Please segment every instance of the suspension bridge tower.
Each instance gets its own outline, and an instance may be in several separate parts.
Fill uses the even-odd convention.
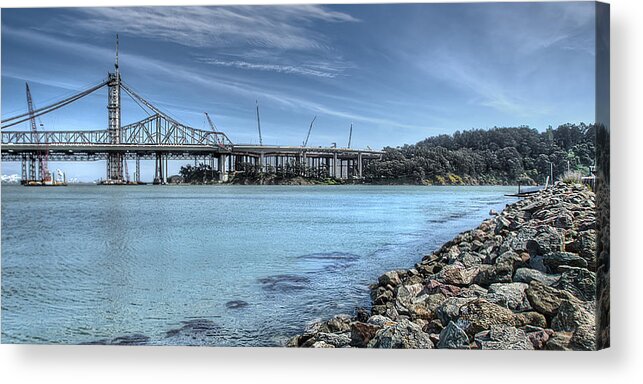
[[[108,130],[111,144],[120,144],[121,140],[121,79],[118,61],[118,35],[116,35],[116,43],[115,72],[108,74]],[[123,154],[120,152],[109,152],[107,162],[107,183],[124,183],[123,170]]]

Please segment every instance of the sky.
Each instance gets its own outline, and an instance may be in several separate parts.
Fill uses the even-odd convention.
[[[209,129],[203,112],[208,112],[216,124],[235,143],[258,143],[255,103],[259,101],[263,144],[302,145],[313,117],[317,116],[308,145],[347,145],[349,128],[353,124],[352,148],[379,148],[417,142],[427,137],[466,129],[526,125],[541,130],[569,122],[594,122],[595,109],[595,10],[593,2],[488,3],[260,6],[2,9],[1,117],[5,118],[26,112],[25,81],[29,82],[36,107],[43,106],[101,82],[113,68],[116,32],[119,36],[119,62],[123,81],[170,116],[194,128]],[[105,88],[41,119],[45,130],[84,130],[107,129],[107,92]],[[54,164],[66,168],[68,176],[88,181],[104,176],[105,164]],[[123,126],[148,116],[123,93]],[[18,163],[1,164],[3,174],[20,173]],[[144,164],[143,178],[151,178],[152,164]],[[173,161],[170,172],[177,173],[181,164]],[[14,128],[28,131],[28,122]]]

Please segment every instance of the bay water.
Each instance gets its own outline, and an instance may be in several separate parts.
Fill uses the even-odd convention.
[[[410,267],[462,231],[476,227],[493,209],[498,211],[516,199],[503,196],[515,187],[465,186],[119,186],[71,185],[67,187],[43,188],[3,185],[1,190],[2,306],[2,343],[89,343],[238,346],[280,346],[311,322],[342,313],[352,314],[357,306],[368,307],[370,302],[368,286],[387,270]]]

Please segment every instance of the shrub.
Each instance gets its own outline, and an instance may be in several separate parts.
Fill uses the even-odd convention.
[[[578,184],[582,183],[582,179],[583,175],[580,171],[566,171],[560,178],[561,181],[568,184]]]

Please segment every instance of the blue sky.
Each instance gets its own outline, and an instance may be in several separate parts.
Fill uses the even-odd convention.
[[[36,106],[44,105],[101,81],[113,67],[115,32],[120,34],[120,62],[123,79],[140,94],[177,119],[193,127],[207,129],[203,111],[210,113],[219,129],[225,131],[234,143],[258,143],[254,100],[260,100],[264,144],[301,145],[313,116],[317,116],[309,145],[346,145],[350,123],[354,125],[353,146],[378,148],[416,142],[428,136],[466,129],[526,125],[539,129],[568,122],[594,121],[594,4],[590,2],[561,3],[499,3],[202,7],[2,9],[2,117],[26,112],[24,82],[29,81]],[[42,118],[46,130],[105,129],[107,124],[106,89]],[[90,180],[103,176],[105,164],[64,164],[70,176]],[[123,125],[147,116],[124,95]],[[18,164],[3,164],[3,173],[18,173]],[[151,165],[145,165],[143,176],[151,172]],[[176,173],[180,163],[171,166]],[[17,129],[29,129],[26,123]]]

